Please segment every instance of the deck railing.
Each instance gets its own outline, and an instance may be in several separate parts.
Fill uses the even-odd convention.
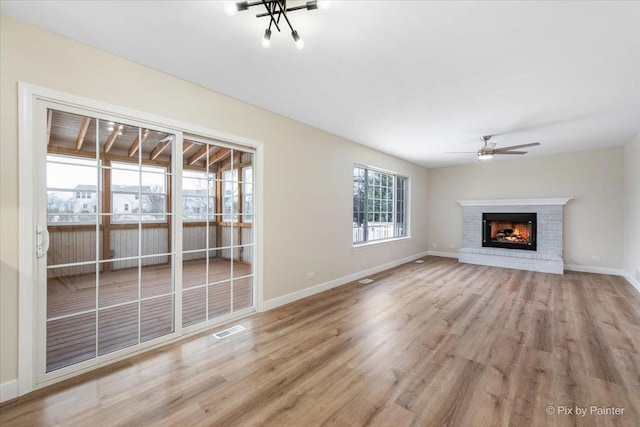
[[[367,223],[367,241],[387,239],[403,235],[404,225],[402,224],[395,224],[396,232],[394,235],[394,223]],[[353,243],[359,243],[364,242],[364,236],[365,226],[354,223],[353,226]]]

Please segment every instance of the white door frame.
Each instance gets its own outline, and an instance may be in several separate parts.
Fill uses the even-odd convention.
[[[38,134],[38,122],[35,117],[38,101],[45,101],[65,106],[108,114],[113,114],[136,121],[141,121],[164,128],[171,128],[180,133],[189,133],[251,147],[255,150],[254,179],[254,196],[256,209],[254,210],[255,262],[254,279],[256,284],[255,307],[258,312],[263,310],[263,232],[262,208],[263,204],[263,142],[228,134],[153,115],[21,82],[18,85],[18,134],[19,174],[18,209],[19,214],[18,335],[18,397],[42,387],[82,373],[82,370],[41,383],[36,383],[36,341],[38,324],[37,317],[36,285],[38,264],[35,252],[36,232],[35,234],[36,220],[38,174],[33,172],[36,161]],[[131,356],[130,353],[105,362],[110,363]],[[99,365],[87,369],[96,369]]]

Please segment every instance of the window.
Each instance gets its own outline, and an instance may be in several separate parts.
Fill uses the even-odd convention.
[[[111,191],[113,218],[114,222],[162,221],[166,220],[167,192],[167,171],[165,167],[142,165],[130,163],[112,162],[111,179]]]
[[[243,209],[242,208],[243,215],[243,221],[248,223],[252,222],[253,214],[253,181],[252,177],[253,167],[246,167],[242,169],[243,179],[242,177]]]
[[[95,224],[96,217],[91,215],[84,215],[95,209],[95,200],[91,195],[97,191],[97,175],[95,167],[96,161],[82,158],[48,154],[47,159],[47,224]],[[81,199],[92,199],[89,203]]]
[[[407,178],[397,175],[356,166],[353,171],[353,243],[356,244],[373,241],[403,237],[407,236],[406,217],[406,194]]]
[[[215,220],[215,193],[216,189],[214,173],[195,171],[189,171],[185,170],[183,173],[183,200],[182,204],[183,208],[183,221],[204,221],[208,218],[211,222]]]
[[[233,170],[222,172],[223,201],[223,214],[222,218],[224,222],[238,222],[238,169],[233,169]]]

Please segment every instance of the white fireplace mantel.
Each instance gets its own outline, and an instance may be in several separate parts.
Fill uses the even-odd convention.
[[[521,199],[501,199],[479,200],[458,200],[461,206],[508,206],[541,205],[564,205],[573,198],[569,197],[566,197],[564,198],[543,198]]]

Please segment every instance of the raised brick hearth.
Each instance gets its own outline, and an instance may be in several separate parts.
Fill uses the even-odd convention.
[[[460,262],[501,267],[562,274],[564,270],[563,251],[563,207],[571,198],[559,198],[555,199],[515,199],[493,200],[467,200],[459,201],[463,210],[463,246],[459,251],[458,258]],[[482,247],[482,213],[500,213],[498,212],[525,213],[537,213],[537,251]]]

